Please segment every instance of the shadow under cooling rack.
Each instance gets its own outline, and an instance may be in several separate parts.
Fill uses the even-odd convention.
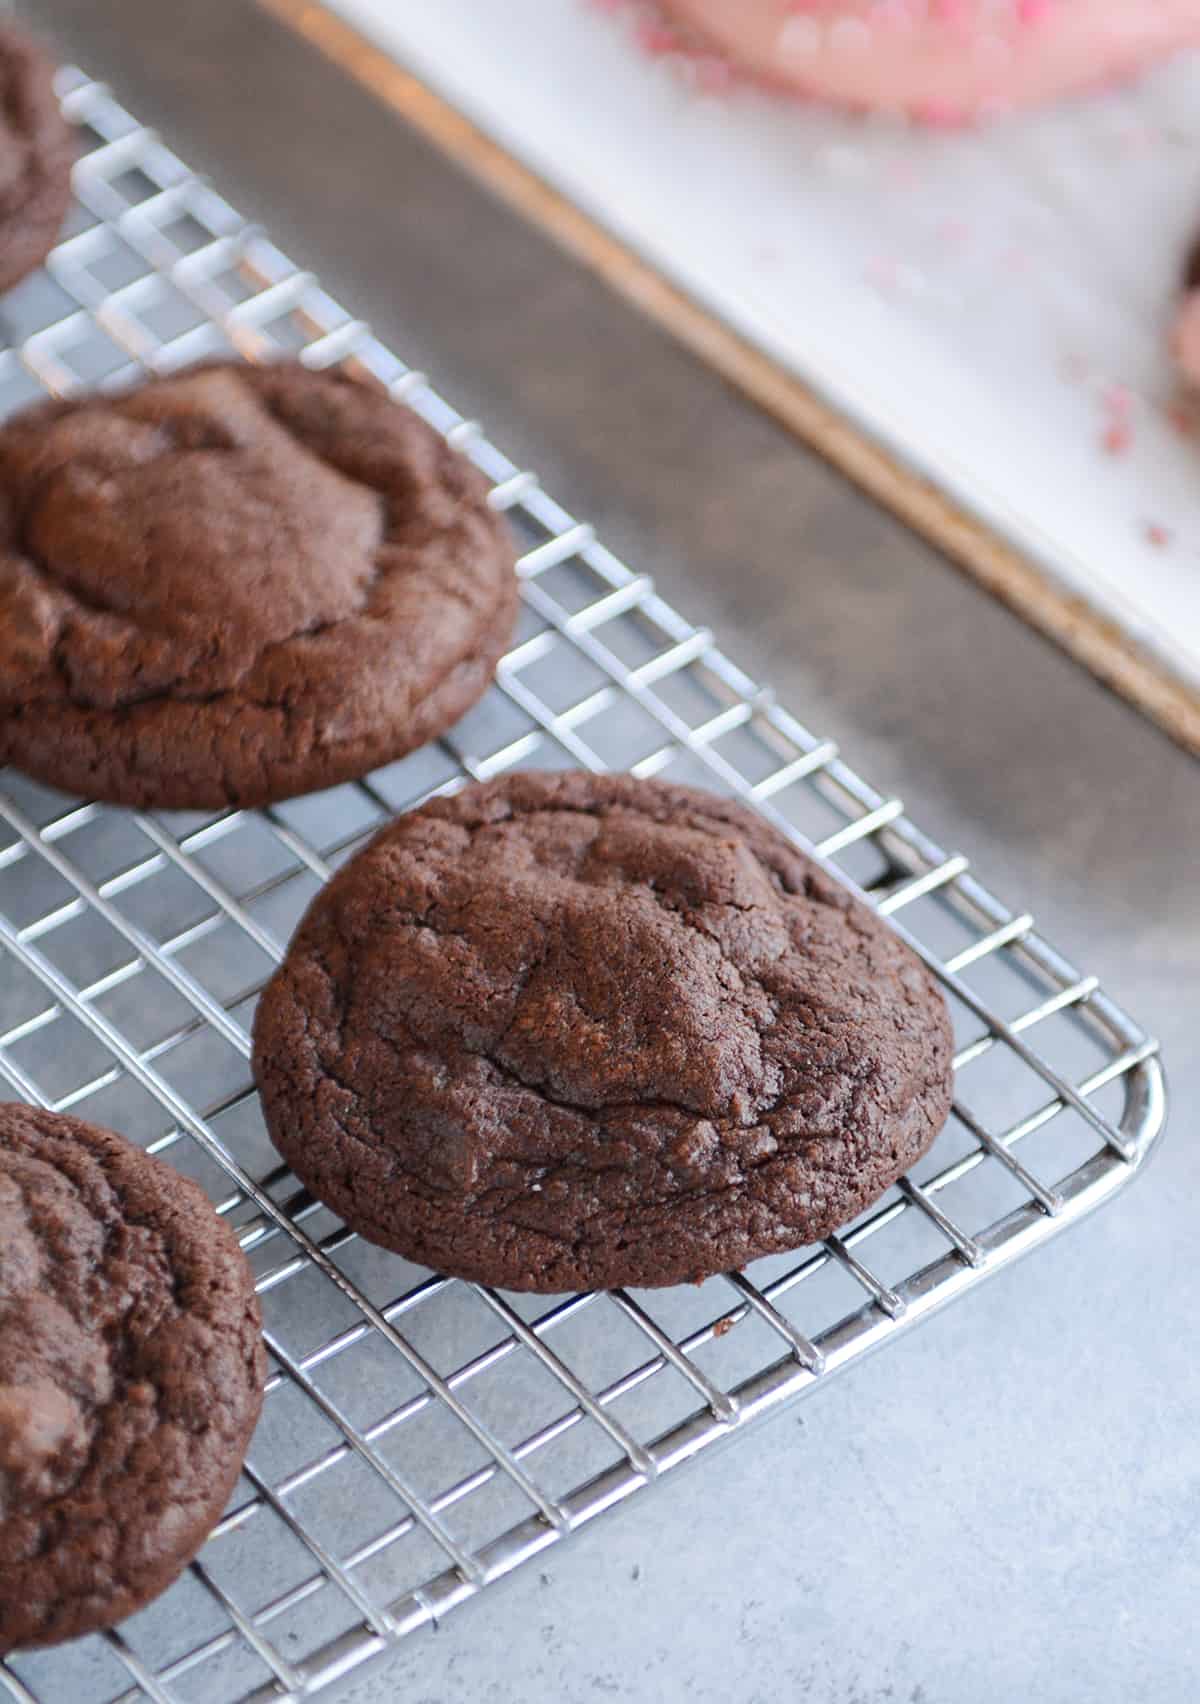
[[[236,1228],[258,1275],[272,1366],[264,1412],[239,1489],[201,1556],[163,1599],[110,1634],[0,1663],[0,1691],[25,1704],[150,1699],[178,1704],[315,1696],[654,1479],[800,1396],[1080,1218],[1136,1174],[1164,1122],[1163,1086],[1154,1044],[1097,986],[944,850],[757,685],[523,472],[91,81],[68,71],[60,89],[84,143],[72,221],[44,270],[0,302],[0,410],[221,353],[352,363],[444,430],[485,472],[522,542],[523,611],[517,639],[487,697],[443,740],[355,784],[259,813],[138,814],[63,798],[8,772],[0,776],[0,1089],[116,1127],[198,1180]],[[619,768],[703,785],[746,799],[872,900],[937,972],[953,1012],[957,1040],[955,1112],[931,1154],[865,1215],[823,1244],[680,1289],[551,1298],[506,1295],[427,1273],[360,1241],[298,1187],[266,1139],[248,1064],[253,1003],[318,885],[382,822],[426,798],[517,766]]]

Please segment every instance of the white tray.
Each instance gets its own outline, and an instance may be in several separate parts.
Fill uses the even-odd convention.
[[[266,0],[321,40],[322,18],[337,13],[666,277],[818,395],[911,471],[930,481],[1036,569],[1057,601],[1051,616],[1025,597],[1026,611],[1145,703],[1155,698],[1104,653],[1132,646],[1171,689],[1173,731],[1200,741],[1200,449],[1172,423],[1173,379],[1163,342],[1183,254],[1200,226],[1200,58],[1185,58],[1132,88],[971,134],[926,134],[801,106],[746,89],[711,97],[692,91],[674,66],[638,54],[620,22],[579,0],[510,0],[502,7],[461,0],[398,8],[391,0]]]

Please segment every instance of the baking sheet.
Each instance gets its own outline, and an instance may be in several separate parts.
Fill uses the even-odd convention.
[[[71,217],[47,264],[4,298],[0,360],[0,416],[38,395],[68,395],[213,356],[353,363],[454,440],[485,474],[520,543],[521,628],[487,695],[439,741],[353,784],[258,811],[143,813],[65,797],[14,772],[0,773],[0,1093],[116,1127],[202,1186],[238,1236],[256,1272],[271,1363],[263,1412],[237,1491],[201,1554],[165,1595],[115,1630],[0,1661],[0,1695],[22,1704],[227,1704],[324,1698],[511,1572],[685,1464],[809,1393],[1070,1226],[1133,1180],[1161,1132],[1166,1104],[1156,1042],[1014,910],[847,764],[833,741],[809,731],[524,470],[98,84],[66,67],[57,82],[81,143]],[[252,1008],[318,886],[384,821],[436,794],[517,768],[568,766],[696,782],[740,798],[866,893],[934,971],[951,998],[956,1036],[956,1109],[942,1136],[909,1177],[826,1244],[665,1292],[518,1299],[428,1273],[358,1239],[296,1185],[267,1139],[249,1065]]]
[[[1200,445],[1179,410],[1164,338],[1182,257],[1200,225],[1200,58],[1183,58],[1135,86],[973,133],[931,134],[806,107],[744,88],[710,95],[689,84],[675,65],[639,54],[620,18],[578,0],[513,0],[503,8],[446,0],[436,7],[395,7],[386,0],[329,0],[328,10],[361,31],[701,304],[830,403],[914,473],[931,481],[1037,569],[1058,596],[1055,631],[1091,618],[1103,644],[1129,641],[1200,708]],[[270,0],[276,10],[315,17],[326,8]]]

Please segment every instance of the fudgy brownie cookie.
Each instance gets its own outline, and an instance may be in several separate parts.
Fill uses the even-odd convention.
[[[137,1610],[163,1590],[198,1551],[233,1490],[261,1405],[265,1365],[253,1279],[235,1238],[196,1185],[112,1133],[74,1119],[11,1104],[0,1106],[0,1652],[53,1643],[110,1625]]]
[[[699,791],[621,776],[527,773],[472,787],[389,824],[315,900],[257,1010],[254,1061],[272,1138],[301,1181],[362,1235],[441,1271],[518,1290],[552,1291],[689,1281],[821,1238],[870,1203],[929,1147],[950,1109],[952,1038],[946,1006],[930,975],[894,933],[753,812]]]
[[[410,410],[340,372],[313,372],[293,362],[258,368],[231,362],[195,367],[125,394],[35,405],[0,430],[0,756],[64,790],[137,806],[196,808],[259,804],[360,776],[442,732],[482,694],[512,633],[517,599],[512,543],[480,473]]]
[[[57,238],[69,204],[75,147],[70,128],[62,115],[53,86],[53,67],[41,49],[15,26],[0,25],[0,291],[12,286],[43,261]]]

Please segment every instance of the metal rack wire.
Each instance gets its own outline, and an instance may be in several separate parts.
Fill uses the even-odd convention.
[[[237,1229],[258,1274],[272,1364],[264,1413],[238,1493],[202,1555],[164,1599],[109,1635],[0,1662],[0,1690],[19,1702],[314,1698],[654,1479],[798,1397],[1079,1218],[1136,1174],[1162,1126],[1165,1096],[1154,1043],[1084,975],[905,817],[901,801],[876,791],[751,680],[494,446],[97,86],[72,70],[61,75],[62,98],[88,149],[76,170],[77,211],[45,271],[0,303],[0,412],[46,391],[62,394],[223,352],[358,364],[450,436],[494,481],[493,500],[522,536],[523,624],[488,697],[442,741],[356,784],[260,813],[138,814],[63,798],[8,772],[0,782],[0,1089],[115,1126],[200,1180]],[[953,1118],[931,1155],[869,1212],[826,1243],[685,1289],[554,1298],[512,1297],[428,1274],[361,1242],[299,1189],[266,1141],[247,1064],[252,1006],[306,903],[330,871],[396,810],[517,765],[616,768],[698,782],[750,801],[871,898],[938,972],[956,1019],[958,1090]]]

